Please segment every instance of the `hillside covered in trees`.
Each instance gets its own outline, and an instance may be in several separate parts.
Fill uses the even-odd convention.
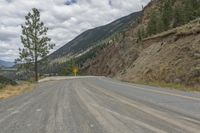
[[[138,39],[140,40],[143,38],[171,29],[188,23],[192,20],[196,19],[196,18],[200,17],[200,1],[198,0],[158,0],[156,5],[150,12],[149,20],[148,23],[146,23],[142,24],[138,31]]]

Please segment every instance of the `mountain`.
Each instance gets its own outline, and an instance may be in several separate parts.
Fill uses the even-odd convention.
[[[6,68],[14,66],[14,64],[15,63],[11,62],[0,60],[0,67],[6,67]]]
[[[98,42],[107,38],[113,34],[121,31],[127,27],[136,20],[136,18],[142,13],[140,12],[136,12],[121,18],[111,23],[104,26],[99,27],[86,31],[78,36],[74,39],[56,51],[49,56],[48,58],[52,60],[55,59],[62,58],[60,57],[66,56],[72,54],[72,55],[77,54],[83,52],[92,47],[98,44]]]

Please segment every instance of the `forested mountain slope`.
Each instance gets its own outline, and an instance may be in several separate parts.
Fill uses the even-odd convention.
[[[83,52],[89,48],[95,46],[103,40],[107,38],[113,34],[117,32],[119,32],[131,24],[140,14],[140,12],[136,12],[124,17],[117,20],[107,25],[99,27],[86,31],[59,49],[50,55],[48,58],[52,60],[52,59],[56,59],[64,56],[77,54]]]

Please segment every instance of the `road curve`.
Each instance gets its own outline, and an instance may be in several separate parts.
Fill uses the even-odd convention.
[[[200,93],[184,92],[140,85],[129,84],[103,77],[92,77],[62,78],[56,77],[55,79],[51,78],[51,81],[45,80],[37,85],[36,89],[32,91],[10,99],[0,101],[0,133],[152,133],[169,133],[200,133]]]

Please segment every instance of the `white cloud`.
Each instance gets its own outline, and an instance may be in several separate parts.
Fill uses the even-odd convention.
[[[18,56],[18,48],[22,46],[19,39],[21,32],[20,25],[24,23],[24,16],[33,8],[38,8],[41,12],[41,18],[44,22],[46,26],[50,29],[48,33],[51,38],[52,38],[54,43],[56,43],[56,47],[54,51],[71,40],[79,34],[86,30],[99,26],[104,25],[116,19],[129,14],[136,11],[141,10],[142,6],[147,4],[151,0],[30,0],[0,0],[0,59],[12,61]]]

